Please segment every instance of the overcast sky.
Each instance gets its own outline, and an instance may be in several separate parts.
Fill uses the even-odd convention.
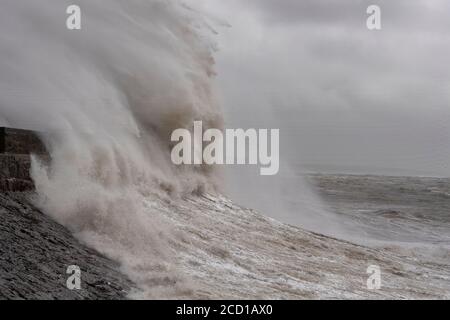
[[[282,129],[281,156],[292,163],[320,169],[365,171],[391,174],[450,175],[450,0],[397,0],[393,1],[323,0],[202,0],[200,6],[209,12],[220,26],[215,26],[218,33],[218,82],[229,127],[269,127]],[[370,31],[366,28],[367,8],[371,3],[381,6],[382,30]]]

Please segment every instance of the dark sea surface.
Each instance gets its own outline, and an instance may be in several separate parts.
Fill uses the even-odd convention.
[[[450,245],[450,178],[411,177],[364,175],[321,174],[312,174],[307,177],[328,207],[338,215],[343,224],[367,240],[373,240],[402,243],[440,245],[446,246]]]

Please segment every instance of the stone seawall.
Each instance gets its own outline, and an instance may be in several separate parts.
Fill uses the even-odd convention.
[[[35,132],[27,130],[10,128],[0,127],[0,154],[45,154],[46,150],[44,145],[39,137],[39,134]]]
[[[130,280],[120,272],[120,266],[116,263],[87,247],[74,238],[70,231],[57,223],[43,213],[33,205],[34,192],[0,192],[0,300],[7,299],[87,299],[94,300],[127,299],[127,295],[134,286]],[[69,276],[66,269],[71,265],[78,265],[81,270],[81,290],[69,290],[65,284]]]
[[[43,156],[46,156],[46,151],[44,145],[41,141],[38,134],[34,132],[20,129],[4,128],[0,128],[0,192],[15,191],[25,191],[34,189],[34,185],[30,177],[30,173],[31,161],[30,154],[35,154]]]

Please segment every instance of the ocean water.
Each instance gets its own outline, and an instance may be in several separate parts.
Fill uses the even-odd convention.
[[[322,199],[333,212],[337,214],[344,225],[365,239],[406,244],[411,243],[420,243],[434,245],[450,245],[450,178],[412,177],[401,177],[366,175],[315,174],[309,176],[309,180],[315,187]]]
[[[159,298],[163,297],[205,299],[415,299],[450,299],[450,276],[449,251],[444,248],[432,252],[424,246],[409,247],[392,243],[362,245],[307,231],[302,228],[282,223],[250,209],[239,206],[233,201],[222,196],[208,194],[201,196],[192,196],[176,201],[162,201],[158,199],[149,199],[145,201],[149,211],[156,210],[168,220],[174,231],[168,245],[170,259],[165,262],[142,260],[133,265],[128,259],[124,261],[124,268],[140,288],[130,296],[134,298]],[[367,289],[367,268],[371,265],[379,266],[382,273],[382,287],[379,291]]]

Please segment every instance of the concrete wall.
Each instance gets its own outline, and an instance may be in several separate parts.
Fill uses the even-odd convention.
[[[34,187],[30,177],[30,153],[44,155],[46,154],[45,148],[37,134],[31,131],[8,128],[0,128],[0,192],[17,191],[23,191],[32,190]]]
[[[45,147],[36,133],[31,131],[19,129],[0,127],[0,154],[28,154],[32,153],[39,154],[45,154],[46,152]]]

